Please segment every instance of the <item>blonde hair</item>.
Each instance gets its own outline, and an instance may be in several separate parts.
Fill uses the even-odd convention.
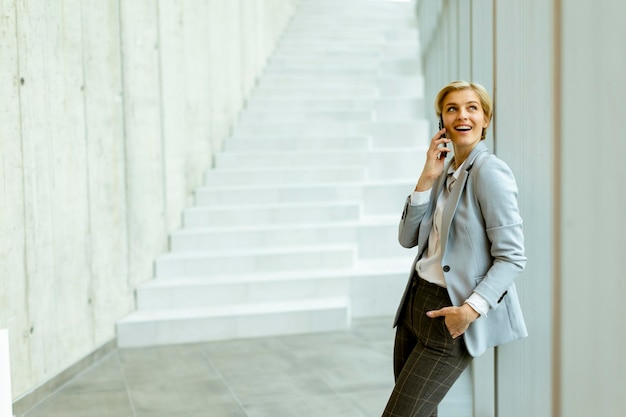
[[[493,114],[493,103],[491,98],[485,87],[479,84],[465,81],[463,80],[457,80],[448,84],[441,89],[437,95],[434,104],[437,118],[440,118],[442,113],[442,108],[445,97],[451,92],[456,91],[470,89],[476,93],[479,99],[481,106],[486,117],[489,122],[491,121]],[[482,132],[481,139],[485,139],[486,135],[486,128],[484,128]]]

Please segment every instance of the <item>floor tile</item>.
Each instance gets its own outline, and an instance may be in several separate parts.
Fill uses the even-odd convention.
[[[286,396],[281,400],[270,403],[256,404],[245,407],[248,417],[292,417],[296,416],[317,417],[365,417],[358,407],[348,400],[335,395],[326,395],[296,399],[290,398]]]
[[[87,392],[77,392],[70,390],[63,390],[25,414],[25,417],[133,417],[134,413],[126,391],[125,390],[111,391]]]
[[[350,331],[235,340],[208,343],[132,349],[118,349],[84,372],[23,417],[305,417],[379,417],[393,388],[392,354],[393,332],[390,328],[391,318],[355,320]],[[440,409],[440,417],[468,417],[471,413],[471,378],[467,371],[453,387]]]

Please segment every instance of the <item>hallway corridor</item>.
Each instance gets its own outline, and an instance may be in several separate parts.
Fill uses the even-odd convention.
[[[392,362],[393,331],[390,326],[391,318],[355,320],[350,330],[316,334],[283,336],[144,348],[120,349],[110,354],[97,364],[70,382],[47,400],[21,417],[379,417],[393,385]],[[467,371],[452,389],[440,407],[439,417],[471,417],[470,379]]]

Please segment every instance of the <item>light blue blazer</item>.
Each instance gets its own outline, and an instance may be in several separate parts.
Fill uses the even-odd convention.
[[[474,290],[487,301],[491,308],[486,317],[481,316],[469,326],[464,335],[466,345],[470,354],[475,357],[484,353],[488,348],[526,337],[527,332],[514,282],[525,266],[523,226],[517,203],[517,186],[512,171],[505,163],[489,152],[484,142],[479,142],[468,157],[443,209],[441,233],[442,265],[449,295],[454,306],[461,306]],[[409,279],[393,324],[397,325],[405,303],[417,262],[425,252],[432,224],[437,199],[445,184],[448,162],[443,174],[434,185],[429,202],[418,206],[411,206],[407,197],[399,227],[399,243],[406,248],[418,247],[418,252],[411,268]]]

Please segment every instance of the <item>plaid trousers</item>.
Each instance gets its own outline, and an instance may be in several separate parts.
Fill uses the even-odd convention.
[[[430,318],[425,315],[427,311],[440,309],[452,305],[446,289],[422,279],[415,274],[412,283],[412,287],[404,306],[402,316],[397,326],[394,350],[394,365],[395,385],[382,417],[437,417],[437,407],[450,388],[473,359],[465,347],[463,336],[453,339],[445,324],[444,317]]]

